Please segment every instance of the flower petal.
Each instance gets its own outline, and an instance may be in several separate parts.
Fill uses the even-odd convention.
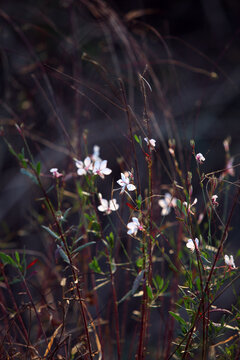
[[[80,176],[88,174],[87,173],[85,169],[81,169],[80,167],[77,171],[77,174]]]
[[[119,179],[117,182],[120,186],[124,187],[127,185],[122,181],[124,180]]]
[[[107,160],[103,160],[100,164],[100,171],[104,170],[107,166]]]
[[[128,190],[131,191],[135,190],[136,189],[135,185],[131,184],[128,184],[127,187]]]
[[[159,206],[163,208],[166,208],[167,206],[165,199],[160,199],[158,202]]]
[[[113,211],[114,211],[118,210],[119,206],[116,201],[116,199],[113,199],[109,201],[109,208]]]
[[[84,161],[84,163],[85,167],[89,167],[91,163],[91,161],[90,157],[86,157]]]
[[[112,174],[112,170],[108,168],[106,168],[101,171],[104,175],[109,175],[111,172]]]
[[[81,168],[83,168],[83,162],[78,160],[76,160],[75,163],[76,167]]]
[[[161,215],[164,216],[168,215],[169,214],[171,210],[170,207],[166,206],[165,208],[162,208]]]

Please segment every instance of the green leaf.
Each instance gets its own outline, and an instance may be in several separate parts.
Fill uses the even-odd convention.
[[[20,257],[18,251],[15,251],[15,257],[18,264],[20,264]]]
[[[161,290],[164,284],[164,282],[163,278],[161,278],[158,274],[156,277],[156,281],[158,285],[158,289]]]
[[[69,208],[64,212],[63,219],[62,221],[66,221],[67,218],[72,208],[71,207]]]
[[[139,195],[137,200],[136,201],[138,209],[141,209],[142,200],[142,196],[140,195]]]
[[[70,262],[66,254],[62,248],[58,245],[57,246],[59,253],[63,260],[64,261],[69,264],[70,264]]]
[[[94,241],[90,241],[92,242],[89,242],[80,246],[76,248],[73,252],[74,253],[78,252],[91,245],[97,243]]]
[[[6,264],[11,265],[15,267],[18,267],[17,263],[8,255],[4,253],[0,252],[0,258],[5,266]]]
[[[89,262],[89,268],[95,272],[101,274],[102,274],[102,272],[97,259],[95,256],[90,264]]]
[[[187,325],[185,320],[177,313],[175,313],[171,311],[169,311],[170,315],[171,315],[180,323],[184,325]]]
[[[43,225],[41,225],[42,228],[47,231],[50,235],[56,239],[59,239],[60,237],[60,236],[50,229],[50,228]]]
[[[137,135],[135,133],[134,137],[136,142],[139,143],[140,143],[140,141]]]
[[[113,249],[114,245],[114,236],[113,232],[110,232],[109,236],[106,236],[106,238],[111,249]]]
[[[136,265],[137,267],[142,269],[143,267],[143,258],[141,258],[139,257],[136,261]]]
[[[38,185],[38,181],[37,179],[30,171],[25,169],[26,168],[21,168],[20,171],[22,174],[28,176],[34,183]]]
[[[154,297],[153,295],[151,286],[148,286],[147,284],[146,288],[148,296],[152,301]]]
[[[40,175],[41,169],[41,163],[39,162],[37,162],[36,167],[36,171],[38,175]]]
[[[177,206],[180,211],[186,216],[187,216],[186,208],[181,201],[182,200],[177,199]]]

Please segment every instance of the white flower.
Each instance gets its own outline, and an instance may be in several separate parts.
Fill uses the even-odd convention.
[[[109,175],[112,171],[111,169],[107,168],[107,160],[99,161],[98,159],[94,164],[93,170],[93,174],[98,175],[103,179],[104,179],[105,175]]]
[[[117,211],[119,207],[119,205],[117,203],[116,199],[112,199],[109,201],[108,201],[105,199],[103,199],[101,194],[99,194],[100,201],[101,205],[98,206],[98,210],[102,212],[106,212],[104,213],[108,215],[113,211]]]
[[[100,147],[98,145],[94,145],[93,148],[93,153],[91,157],[94,162],[97,161],[101,161],[102,159],[100,157]]]
[[[199,242],[198,238],[195,238],[195,243],[194,242],[192,239],[188,239],[188,242],[186,243],[186,247],[190,249],[192,253],[193,252],[195,251],[195,246],[196,244],[196,247],[198,250]]]
[[[200,153],[198,153],[195,158],[196,158],[197,162],[201,163],[200,164],[205,161],[205,157]]]
[[[236,268],[233,257],[233,255],[230,255],[230,257],[227,255],[225,255],[224,258],[225,264],[231,268]]]
[[[153,150],[154,149],[156,144],[156,140],[152,139],[149,140],[147,137],[143,139],[147,142],[147,144],[150,148],[150,150]]]
[[[136,217],[132,217],[132,222],[131,222],[127,224],[127,228],[129,229],[127,233],[127,234],[131,235],[136,236],[136,235],[138,231],[139,230],[143,231],[143,227],[139,222],[139,221]]]
[[[77,174],[80,176],[85,175],[90,172],[92,171],[93,167],[90,157],[86,157],[84,161],[85,162],[80,161],[74,158],[77,169],[78,167]]]
[[[129,175],[130,176],[125,176],[122,172],[121,175],[121,180],[120,178],[117,182],[122,188],[120,194],[122,194],[125,190],[126,187],[128,191],[132,191],[136,189],[135,185],[131,184],[130,183],[131,173],[127,175]]]
[[[57,178],[61,177],[62,175],[63,177],[63,174],[58,172],[58,168],[54,168],[50,169],[50,174],[51,172],[53,176]]]
[[[218,206],[219,204],[217,201],[218,195],[214,195],[211,197],[212,203],[214,206]]]
[[[177,199],[174,197],[169,193],[165,193],[164,198],[165,199],[160,199],[158,202],[159,206],[162,208],[161,215],[164,216],[168,215],[170,213],[171,209],[171,207],[176,207],[177,203]]]
[[[183,203],[183,204],[186,208],[188,213],[192,213],[190,214],[194,215],[194,213],[191,209],[191,207],[195,205],[197,202],[197,198],[195,198],[192,204],[189,203],[188,205],[186,201],[184,202]]]

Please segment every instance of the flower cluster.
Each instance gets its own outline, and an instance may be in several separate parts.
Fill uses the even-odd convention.
[[[236,267],[234,262],[233,255],[230,255],[230,257],[227,255],[225,255],[224,258],[225,263],[228,267],[229,266],[230,269],[235,269]]]
[[[201,164],[205,161],[205,157],[200,153],[198,153],[195,158],[196,158],[197,162]]]
[[[174,197],[169,193],[165,193],[164,198],[165,199],[160,199],[158,202],[159,206],[162,208],[161,215],[164,216],[168,215],[170,213],[171,209],[177,206],[177,199]]]
[[[105,175],[107,175],[111,174],[112,170],[108,168],[107,167],[107,160],[101,160],[99,156],[100,152],[100,147],[96,145],[95,145],[93,149],[93,154],[90,158],[88,155],[83,162],[79,160],[75,159],[75,164],[78,169],[76,173],[80,176],[90,174],[97,175],[104,179]]]
[[[50,172],[53,176],[53,177],[58,178],[63,176],[63,174],[58,172],[58,168],[52,168],[51,167]]]
[[[108,201],[108,200],[102,198],[102,196],[99,192],[99,197],[101,205],[98,206],[98,210],[105,213],[105,215],[108,215],[112,213],[110,212],[117,211],[119,208],[119,203],[118,205],[116,199],[112,199]]]
[[[150,151],[154,150],[156,145],[156,140],[152,139],[148,139],[147,137],[145,138],[144,139],[149,147]]]
[[[130,183],[130,179],[132,179],[132,175],[131,172],[129,172],[125,174],[121,173],[121,180],[120,178],[117,182],[121,187],[120,195],[121,194],[126,191],[125,189],[127,188],[128,191],[134,191],[136,189],[135,185],[134,185]]]
[[[143,225],[139,222],[138,218],[134,217],[132,217],[132,222],[131,222],[127,224],[127,228],[129,229],[127,232],[128,235],[136,236],[136,235],[138,231],[138,230],[143,231]]]
[[[192,239],[188,239],[187,244],[186,242],[186,247],[190,249],[191,252],[194,252],[196,248],[197,249],[198,249],[199,243],[199,242],[198,238],[195,238],[194,242]]]

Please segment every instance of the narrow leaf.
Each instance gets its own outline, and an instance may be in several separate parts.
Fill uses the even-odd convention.
[[[8,255],[4,253],[0,252],[0,258],[5,266],[7,264],[14,266],[14,267],[18,267],[17,263]]]
[[[47,227],[43,225],[40,226],[44,229],[52,236],[56,239],[59,239],[60,238],[58,234],[57,234],[48,227]]]
[[[59,253],[63,260],[64,261],[69,264],[70,264],[70,262],[66,254],[62,248],[58,245],[57,246]]]
[[[171,315],[180,323],[184,325],[186,325],[186,321],[178,314],[171,311],[169,311],[170,315]]]
[[[76,248],[73,252],[74,253],[78,252],[91,245],[97,243],[94,241],[90,241],[92,242],[89,242],[80,246]]]
[[[34,183],[38,185],[38,182],[36,177],[29,171],[23,168],[21,168],[20,171],[22,174],[28,176]]]

